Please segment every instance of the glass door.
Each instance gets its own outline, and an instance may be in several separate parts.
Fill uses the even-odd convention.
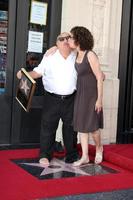
[[[61,17],[62,4],[62,0],[21,0],[17,0],[17,11],[16,34],[15,49],[14,76],[13,95],[15,98],[16,89],[18,82],[17,78],[15,77],[18,70],[23,67],[28,71],[33,70],[40,62],[45,52],[50,46],[55,45],[57,35],[60,33]],[[25,112],[24,110],[13,97],[12,118],[12,127],[11,144],[16,145],[39,145],[42,108],[43,94],[44,90],[42,84],[42,79],[37,79],[37,86],[32,100],[32,104],[29,113]]]
[[[24,66],[24,67],[27,71],[31,71],[36,67],[37,67],[41,60],[45,52],[48,48],[49,44],[50,18],[51,0],[39,0],[37,1],[33,0],[29,0],[27,1],[28,5],[28,11],[27,34],[26,49],[25,56],[26,60]],[[20,143],[39,143],[40,137],[40,129],[41,121],[42,109],[42,105],[43,95],[44,91],[42,83],[42,78],[38,78],[40,79],[36,79],[36,87],[33,99],[32,100],[32,105],[29,113],[26,113],[22,108],[21,111],[21,115],[20,134]]]

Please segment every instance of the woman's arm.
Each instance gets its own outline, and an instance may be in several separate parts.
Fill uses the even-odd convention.
[[[94,52],[89,52],[87,56],[90,63],[91,68],[93,72],[96,77],[97,81],[97,85],[98,95],[97,100],[95,106],[95,110],[98,112],[100,112],[102,108],[103,104],[102,106],[103,92],[103,80],[105,79],[105,75],[103,73],[100,68],[100,64],[97,56]]]
[[[54,46],[50,48],[45,52],[44,56],[45,54],[46,58],[47,56],[52,55],[56,52],[58,48],[56,47],[58,46]]]

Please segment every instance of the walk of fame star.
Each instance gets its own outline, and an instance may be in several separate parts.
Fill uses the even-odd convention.
[[[70,177],[87,176],[92,176],[111,173],[117,173],[116,171],[112,169],[105,166],[99,165],[97,165],[93,163],[86,164],[79,167],[75,167],[71,164],[69,164],[64,162],[64,158],[56,159],[58,158],[53,158],[51,161],[49,166],[45,166],[39,163],[38,158],[28,158],[24,159],[11,160],[17,165],[25,170],[33,176],[34,176],[40,180],[55,179],[66,178]]]
[[[28,89],[29,91],[30,89],[27,83],[27,80],[23,80],[22,78],[21,83],[20,89],[24,90],[24,92],[26,95],[26,97],[28,93]]]
[[[75,174],[86,175],[88,176],[91,175],[82,170],[82,167],[75,167],[71,164],[68,164],[61,160],[54,158],[50,163],[50,165],[49,166],[45,166],[41,164],[37,163],[22,163],[20,164],[26,165],[40,167],[45,169],[41,172],[40,176],[51,174],[55,174],[56,172],[60,172],[64,171],[67,172],[71,172]],[[89,163],[88,165],[90,165]]]

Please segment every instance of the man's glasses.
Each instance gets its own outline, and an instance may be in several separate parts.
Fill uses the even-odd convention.
[[[63,37],[64,36],[58,38],[59,41],[64,41],[66,39],[67,40],[71,38],[71,36],[65,36]]]

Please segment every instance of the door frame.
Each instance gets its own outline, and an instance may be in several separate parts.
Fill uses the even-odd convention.
[[[6,144],[9,145],[11,141],[11,137],[12,121],[12,107],[13,91],[12,86],[13,88],[14,74],[14,60],[15,50],[14,52],[15,47],[16,39],[15,41],[16,35],[16,31],[15,33],[16,25],[16,12],[17,0],[11,0],[13,1],[8,1],[8,24],[7,43],[7,54],[6,73],[6,88],[5,93],[1,94],[0,97],[0,103],[1,107],[0,112],[1,118],[0,122],[1,130],[0,141],[0,145]]]

